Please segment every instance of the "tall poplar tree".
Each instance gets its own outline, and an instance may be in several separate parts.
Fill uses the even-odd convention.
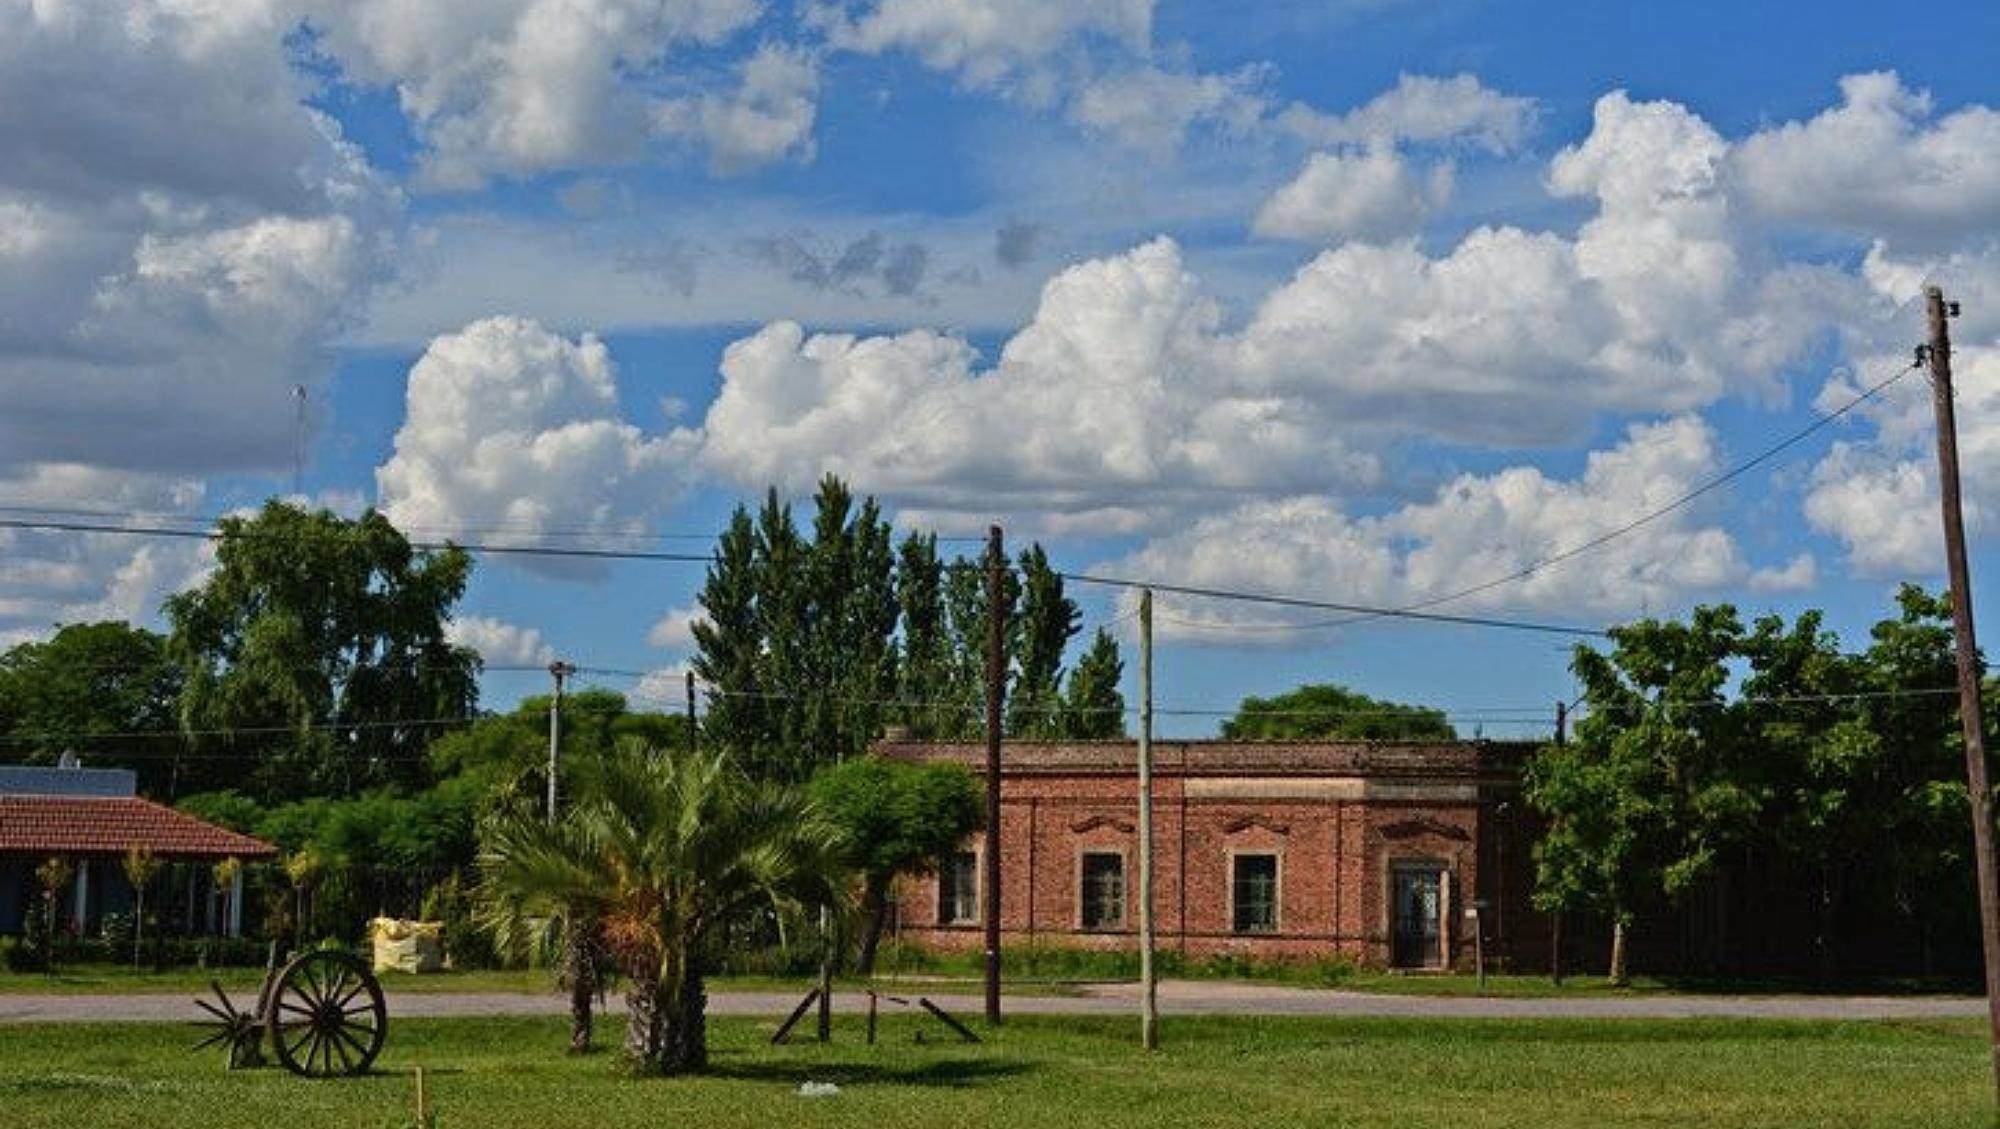
[[[766,686],[760,599],[759,537],[747,509],[739,504],[719,540],[716,555],[698,597],[703,613],[691,626],[697,649],[692,662],[697,676],[711,689],[702,730],[709,738],[727,747],[749,750],[766,737],[769,702],[762,696]]]
[[[710,686],[709,736],[738,752],[746,769],[761,777],[800,783],[819,766],[862,751],[880,728],[883,703],[895,692],[894,634],[898,610],[891,531],[872,498],[857,506],[845,486],[829,475],[817,492],[811,537],[799,534],[791,508],[771,489],[754,520],[740,507],[727,529],[699,598],[704,613],[694,628],[697,645],[696,671]]]
[[[1016,672],[1008,701],[1007,732],[1018,737],[1046,739],[1064,736],[1060,707],[1064,655],[1070,639],[1078,632],[1081,614],[1075,602],[1065,595],[1062,577],[1050,567],[1043,547],[1037,543],[1024,550],[1018,557],[1020,600],[1009,631]]]
[[[1068,677],[1063,696],[1061,712],[1061,737],[1098,741],[1126,737],[1125,701],[1119,689],[1124,667],[1116,642],[1106,629],[1099,628],[1088,648]]]
[[[896,568],[896,591],[901,627],[897,684],[899,701],[898,719],[916,739],[932,739],[962,732],[963,722],[953,696],[953,657],[944,604],[944,567],[937,554],[935,535],[909,534],[900,544]]]

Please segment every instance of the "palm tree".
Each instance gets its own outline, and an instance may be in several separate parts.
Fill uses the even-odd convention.
[[[546,947],[552,939],[559,948],[556,982],[569,993],[571,1026],[569,1051],[574,1055],[593,1051],[595,997],[604,978],[607,961],[603,927],[597,916],[597,900],[581,897],[566,899],[483,883],[477,893],[479,920],[493,938],[499,953],[516,958]],[[535,849],[583,857],[592,847],[572,809],[561,822],[548,826],[548,840]],[[496,825],[487,832],[489,840],[511,832]]]
[[[589,917],[626,980],[628,1007],[627,1054],[642,1068],[668,1075],[706,1067],[705,980],[713,965],[712,941],[726,925],[767,907],[784,914],[807,906],[844,904],[849,894],[838,834],[799,791],[748,779],[725,752],[670,753],[625,741],[600,761],[580,763],[572,774],[574,803],[553,825],[522,816],[500,816],[485,829],[480,856],[482,900],[490,927],[502,936],[525,915]]]

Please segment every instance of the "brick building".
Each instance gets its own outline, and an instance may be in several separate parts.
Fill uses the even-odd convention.
[[[1475,906],[1487,958],[1504,964],[1509,950],[1529,944],[1523,929],[1545,936],[1527,910],[1529,848],[1516,831],[1518,768],[1527,747],[1485,743],[1260,743],[1164,741],[1154,744],[1155,916],[1159,947],[1197,956],[1221,953],[1292,959],[1342,955],[1370,965],[1417,969],[1471,966]],[[1137,928],[1136,743],[1007,743],[1001,759],[1001,910],[1003,945],[1036,944],[1116,949],[1134,946]],[[902,939],[935,948],[976,948],[982,945],[980,832],[929,876],[903,882],[896,907]],[[877,751],[893,759],[958,762],[983,776],[984,745],[890,740]]]

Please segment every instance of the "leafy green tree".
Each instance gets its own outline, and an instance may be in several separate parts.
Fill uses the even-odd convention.
[[[864,756],[821,771],[810,784],[811,797],[843,835],[846,862],[863,876],[861,907],[863,924],[856,969],[864,975],[872,972],[889,905],[891,885],[898,875],[927,873],[969,833],[979,827],[983,818],[983,790],[978,780],[961,765],[944,763],[917,764]]]
[[[1868,689],[1867,667],[1860,657],[1844,653],[1818,611],[1806,611],[1788,629],[1780,616],[1758,618],[1741,647],[1749,669],[1740,686],[1746,723],[1741,737],[1757,754],[1748,759],[1767,804],[1760,822],[1764,844],[1774,856],[1791,858],[1817,887],[1816,948],[1821,978],[1831,978],[1836,967],[1836,918],[1852,860],[1867,856],[1883,830],[1882,741],[1857,705]]]
[[[1379,700],[1334,684],[1308,684],[1272,698],[1245,697],[1235,714],[1221,723],[1221,736],[1233,740],[1452,740],[1456,735],[1440,710]]]
[[[253,799],[234,790],[225,790],[193,794],[181,798],[175,805],[179,810],[211,824],[244,834],[256,834],[267,817],[267,810]]]
[[[1021,598],[1010,631],[1015,670],[1008,705],[1007,731],[1013,736],[1044,739],[1062,736],[1061,703],[1062,662],[1070,639],[1078,632],[1081,614],[1075,602],[1065,595],[1063,578],[1050,567],[1043,548],[1037,543],[1022,552],[1017,563]]]
[[[1879,822],[1879,861],[1887,870],[1892,913],[1916,933],[1926,954],[1940,936],[1973,935],[1974,898],[1941,896],[1941,892],[1974,890],[1962,728],[1957,709],[1955,648],[1948,595],[1905,584],[1897,593],[1897,616],[1874,624],[1868,649],[1863,654],[1869,695],[1858,704],[1868,730],[1880,743],[1878,793],[1869,799]],[[1991,748],[1998,718],[1988,713],[1988,741]]]
[[[422,754],[438,720],[467,717],[476,703],[477,654],[447,641],[444,626],[470,575],[470,559],[463,551],[417,552],[386,518],[371,510],[355,521],[274,501],[253,518],[226,518],[220,525],[216,569],[200,588],[171,597],[165,607],[173,628],[168,651],[184,672],[178,715],[198,755],[251,762],[250,786],[261,798],[274,799],[352,791],[383,783],[420,781],[424,767]]]
[[[433,774],[440,780],[457,781],[478,797],[481,809],[513,808],[542,814],[546,800],[550,695],[533,695],[521,700],[510,713],[483,717],[466,727],[439,736],[427,749]],[[686,719],[661,713],[631,711],[626,696],[610,690],[589,688],[565,696],[562,707],[561,756],[564,764],[606,755],[619,740],[630,738],[661,747],[680,747],[687,741]]]
[[[117,621],[62,626],[46,641],[23,643],[0,655],[0,737],[5,737],[9,755],[31,764],[53,764],[65,751],[75,751],[93,764],[134,768],[143,792],[171,797],[179,790],[200,786],[192,764],[181,764],[175,709],[181,681],[181,670],[169,660],[163,636]]]
[[[556,825],[516,815],[495,819],[481,837],[481,884],[490,927],[503,936],[517,932],[523,918],[587,906],[601,924],[613,959],[626,978],[628,1003],[627,1055],[642,1068],[668,1075],[703,1070],[707,1063],[705,979],[716,966],[716,941],[726,926],[762,912],[795,912],[807,906],[838,904],[847,892],[839,834],[797,790],[745,777],[725,752],[657,753],[629,742],[580,773],[574,800]]]
[[[1094,635],[1091,645],[1070,674],[1063,696],[1061,713],[1062,737],[1095,741],[1126,737],[1125,702],[1119,687],[1123,672],[1123,665],[1116,642],[1106,630],[1100,628]]]
[[[1544,747],[1529,767],[1525,798],[1549,820],[1549,830],[1537,849],[1537,900],[1546,909],[1597,909],[1612,919],[1611,979],[1625,982],[1627,940],[1640,899],[1655,888],[1672,899],[1685,893],[1714,869],[1724,847],[1753,833],[1763,804],[1752,752],[1736,730],[1738,717],[1725,703],[1730,661],[1740,653],[1743,632],[1734,607],[1698,607],[1687,624],[1649,620],[1612,629],[1610,655],[1578,646],[1571,668],[1583,685],[1588,708],[1571,745]]]

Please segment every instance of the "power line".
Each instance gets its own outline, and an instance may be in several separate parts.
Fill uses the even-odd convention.
[[[633,550],[604,550],[570,547],[496,545],[485,543],[419,540],[412,539],[407,542],[413,548],[429,551],[459,550],[470,553],[542,557],[673,562],[710,564],[715,559],[712,554],[696,554]],[[153,536],[212,541],[223,540],[224,534],[216,529],[190,529],[151,525],[111,525],[74,520],[30,520],[0,517],[0,528],[61,532],[98,533],[118,535]],[[261,531],[252,532],[238,531],[236,537],[273,538],[279,536]]]
[[[1449,593],[1407,605],[1402,611],[1412,611],[1436,607],[1527,578],[1546,568],[1598,549],[1690,504],[1739,478],[1837,421],[1918,369],[1920,362],[1913,362],[1869,387],[1832,412],[1824,413],[1807,425],[1795,431],[1753,457],[1702,483],[1664,504],[1624,524],[1571,548],[1533,562],[1514,572]]]
[[[1626,523],[1568,549],[1534,561],[1514,571],[1465,588],[1390,609],[1367,609],[1348,616],[1306,623],[1248,624],[1207,623],[1162,616],[1177,626],[1199,631],[1230,632],[1289,632],[1338,628],[1387,617],[1421,618],[1414,614],[1523,580],[1554,565],[1590,553],[1688,505],[1738,479],[1845,416],[1918,369],[1921,363],[1915,361],[1867,388],[1836,409],[1824,414],[1752,457]]]
[[[406,535],[429,535],[434,539],[448,539],[460,536],[496,536],[529,535],[542,539],[568,539],[610,541],[685,541],[713,543],[719,539],[720,533],[702,532],[647,532],[566,528],[542,528],[527,522],[503,522],[495,524],[472,525],[449,528],[415,525],[397,526]],[[187,514],[170,512],[65,506],[44,506],[22,503],[0,504],[0,514],[39,515],[60,518],[95,518],[127,522],[176,523],[208,527],[229,519],[248,516],[235,514]],[[941,544],[984,543],[982,536],[930,534]]]
[[[1920,358],[1746,461],[1626,523],[1571,548],[1533,562],[1510,573],[1465,588],[1398,607],[1380,606],[1066,572],[1056,574],[1075,583],[1126,588],[1139,588],[1194,597],[1348,613],[1341,618],[1306,624],[1206,624],[1170,618],[1170,622],[1192,630],[1233,631],[1296,631],[1338,627],[1387,618],[1594,638],[1606,637],[1606,629],[1540,622],[1431,612],[1427,610],[1527,578],[1543,570],[1607,545],[1725,486],[1840,419],[1920,367]],[[714,555],[544,546],[520,546],[411,540],[412,547],[436,552],[453,548],[472,553],[570,559],[621,560],[712,564]],[[153,525],[104,525],[73,520],[59,521],[0,518],[0,528],[161,536],[218,540],[222,533],[212,529],[182,529]],[[63,513],[0,505],[0,512]],[[977,538],[937,538],[941,541],[971,541]],[[1104,626],[1113,626],[1128,617],[1119,617]]]
[[[1154,581],[1059,571],[1058,576],[1076,583],[1130,589],[1150,588],[1155,591],[1211,599],[1265,604],[1275,606],[1357,613],[1364,618],[1388,618],[1596,638],[1608,635],[1605,629],[1487,617],[1425,612],[1413,609],[1393,608],[1244,591],[1173,584]]]

